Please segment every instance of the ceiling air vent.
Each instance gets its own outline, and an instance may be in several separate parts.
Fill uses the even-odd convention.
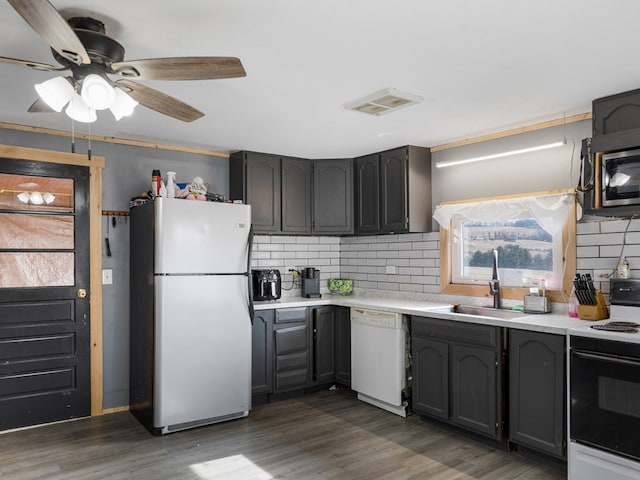
[[[379,116],[423,101],[423,97],[405,92],[402,92],[392,88],[388,88],[374,93],[358,100],[345,104],[344,108],[372,115]]]

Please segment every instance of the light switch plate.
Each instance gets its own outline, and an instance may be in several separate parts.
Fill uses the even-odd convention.
[[[102,272],[102,284],[105,285],[109,285],[113,284],[113,282],[112,269],[103,269]]]

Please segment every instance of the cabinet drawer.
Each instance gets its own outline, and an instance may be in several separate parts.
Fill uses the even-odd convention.
[[[436,337],[442,339],[453,340],[457,343],[466,343],[476,345],[491,347],[497,347],[499,344],[499,328],[494,326],[482,325],[468,323],[455,321],[412,316],[412,331],[414,335],[419,335],[429,337]]]
[[[298,307],[296,308],[277,309],[276,312],[275,323],[300,322],[306,321],[306,307]]]
[[[289,371],[283,373],[277,372],[275,376],[275,383],[274,390],[279,393],[289,390],[293,390],[307,387],[308,369],[302,369]]]
[[[284,355],[277,355],[275,363],[276,372],[280,373],[287,370],[304,369],[308,368],[308,357],[307,352],[301,352],[292,354]]]
[[[308,352],[308,337],[309,339],[307,324],[306,324],[293,325],[289,327],[279,328],[274,331],[275,349],[275,355],[281,355],[288,354],[301,351]]]

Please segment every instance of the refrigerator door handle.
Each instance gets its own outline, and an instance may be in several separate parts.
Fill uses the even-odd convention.
[[[249,311],[251,323],[253,326],[254,316],[253,288],[253,286],[251,267],[252,254],[253,236],[254,236],[252,223],[249,230],[248,238],[247,255],[247,268],[248,294],[248,299]]]

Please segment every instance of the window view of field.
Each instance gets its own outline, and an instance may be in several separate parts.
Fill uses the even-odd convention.
[[[521,219],[498,222],[464,222],[461,227],[463,254],[462,276],[472,279],[490,279],[492,272],[492,249],[498,249],[498,264],[500,271],[502,285],[516,286],[537,284],[540,278],[551,280],[553,275],[553,236],[547,232],[533,219]]]

